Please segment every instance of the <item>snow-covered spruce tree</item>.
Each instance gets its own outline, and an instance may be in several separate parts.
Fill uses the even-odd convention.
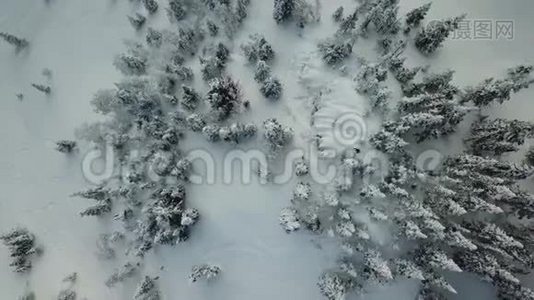
[[[103,259],[111,259],[116,257],[116,248],[120,242],[124,241],[125,235],[117,231],[110,234],[101,234],[98,239],[96,243],[97,252],[97,256]]]
[[[202,129],[202,133],[209,142],[216,142],[220,141],[220,137],[219,132],[221,128],[218,125],[214,124],[208,124]]]
[[[256,135],[257,129],[256,125],[250,123],[248,124],[236,123],[231,124],[231,125],[218,128],[218,137],[212,140],[220,140],[233,143],[238,144],[249,139],[250,139]],[[208,135],[210,129],[206,129],[204,126],[203,133],[205,128],[208,132],[204,134]]]
[[[488,120],[487,117],[482,117],[471,126],[471,136],[466,140],[469,144],[472,153],[478,155],[485,154],[489,154],[497,156],[507,152],[514,152],[519,150],[519,146],[524,145],[525,139],[531,137],[534,129],[534,124],[526,121],[499,119]]]
[[[210,36],[215,37],[218,35],[219,31],[219,27],[213,22],[209,20],[208,20],[206,24],[207,29]]]
[[[144,7],[145,7],[148,12],[152,14],[156,12],[157,11],[159,6],[157,2],[154,0],[143,0]]]
[[[70,289],[65,289],[60,291],[57,297],[57,300],[76,300],[77,298],[77,293],[74,291]]]
[[[354,79],[356,85],[356,89],[359,93],[366,94],[370,99],[372,108],[381,111],[386,111],[390,95],[390,91],[388,89],[383,83],[387,77],[387,70],[380,64],[363,62],[360,70]]]
[[[216,5],[214,10],[221,25],[221,28],[223,28],[225,33],[228,38],[233,39],[233,38],[237,32],[242,26],[243,21],[245,20],[248,14],[247,10],[251,0],[236,0],[232,6],[229,0],[227,4]]]
[[[187,13],[187,8],[185,4],[183,3],[186,1],[178,0],[169,0],[169,7],[167,8],[167,12],[168,16],[171,21],[172,22],[176,21],[178,22],[182,20],[186,17]]]
[[[405,67],[404,64],[406,58],[393,58],[388,61],[389,69],[395,78],[401,85],[405,85],[412,81],[421,69],[420,67],[410,68]]]
[[[475,87],[468,88],[462,96],[461,101],[462,103],[471,102],[480,107],[487,106],[495,102],[502,103],[505,101],[510,100],[512,93],[516,93],[526,88],[528,88],[533,81],[530,77],[530,75],[534,69],[534,66],[524,65],[518,66],[508,70],[506,78],[498,80],[491,78],[484,80],[482,83]]]
[[[273,17],[277,23],[281,23],[291,18],[293,14],[295,6],[295,0],[274,0]]]
[[[139,265],[140,264],[133,264],[130,262],[125,263],[121,268],[116,270],[105,282],[106,286],[111,287],[115,286],[116,284],[134,276],[137,272]]]
[[[254,79],[259,83],[263,82],[267,79],[271,77],[271,69],[269,65],[264,61],[263,60],[259,60],[256,65],[256,67],[254,75]]]
[[[250,0],[237,0],[235,7],[236,22],[239,24],[240,24],[245,20],[248,15],[247,9],[248,11],[248,5],[250,4]]]
[[[222,271],[220,267],[213,265],[205,264],[201,264],[203,265],[196,265],[192,267],[191,274],[189,275],[189,279],[192,283],[196,282],[200,279],[210,281],[208,280],[212,280],[220,275],[221,271]]]
[[[34,256],[39,255],[42,251],[36,244],[36,239],[34,235],[25,228],[14,228],[9,232],[0,236],[0,240],[2,240],[4,245],[8,247],[12,261],[9,265],[12,267],[15,272],[23,273],[30,271],[32,267],[32,263],[31,261]]]
[[[56,143],[56,150],[62,153],[71,153],[76,148],[77,144],[75,141],[65,140],[61,140],[57,142]]]
[[[15,47],[17,52],[21,51],[29,46],[29,41],[23,38],[20,38],[14,35],[10,34],[6,32],[0,32],[0,38],[1,38],[8,43],[14,46]]]
[[[336,65],[342,62],[346,58],[351,55],[352,51],[352,44],[344,42],[335,40],[328,39],[319,43],[318,47],[323,59],[327,64],[332,65]]]
[[[115,58],[114,65],[125,75],[141,75],[145,73],[147,68],[147,63],[146,58],[133,56],[134,55],[121,54]]]
[[[206,81],[209,81],[216,78],[220,78],[223,74],[224,70],[226,66],[229,55],[229,50],[224,44],[220,43],[213,47],[209,47],[204,49],[204,55],[206,56],[200,58],[202,78]]]
[[[532,196],[520,189],[517,183],[520,180],[526,179],[534,173],[534,169],[525,165],[518,165],[508,162],[501,162],[493,159],[464,154],[459,156],[451,157],[445,161],[445,167],[446,177],[454,179],[449,184],[456,193],[460,195],[464,195],[459,204],[466,208],[474,208],[499,213],[504,210],[521,218],[526,216],[531,217],[533,211]]]
[[[530,146],[525,155],[524,162],[525,163],[529,165],[534,167],[534,146]]]
[[[214,113],[218,120],[225,120],[232,114],[239,111],[242,104],[242,98],[240,85],[229,77],[226,77],[221,79],[214,79],[210,84],[210,88],[207,94],[207,100],[212,112]]]
[[[409,131],[416,136],[418,142],[451,134],[455,131],[458,125],[466,115],[468,108],[460,105],[454,100],[448,98],[442,94],[430,94],[426,93],[413,98],[403,98],[399,103],[399,112],[401,117],[397,125],[403,128],[410,128]]]
[[[429,74],[424,76],[421,82],[412,82],[403,86],[403,94],[407,97],[413,97],[418,96],[424,94],[440,94],[444,96],[449,99],[451,99],[459,93],[459,89],[452,82],[454,71],[449,70],[439,73],[435,73]]]
[[[194,56],[197,52],[199,48],[200,43],[204,40],[205,34],[201,27],[195,27],[181,26],[178,30],[178,37],[176,38],[174,33],[170,34],[173,38],[172,42],[178,52],[187,57]]]
[[[135,300],[160,300],[161,296],[158,288],[156,284],[158,277],[153,277],[145,276],[145,277],[140,283],[137,287],[136,291],[133,298]]]
[[[150,27],[148,27],[146,37],[146,42],[149,47],[159,48],[162,44],[163,34],[160,32]]]
[[[354,12],[348,15],[340,20],[339,27],[337,31],[338,34],[342,35],[346,35],[351,33],[356,27],[356,23],[358,20],[358,10],[355,10]]]
[[[184,108],[190,111],[194,111],[198,106],[201,100],[201,97],[192,87],[184,85],[182,87],[182,99],[180,103]]]
[[[152,202],[144,208],[144,213],[137,229],[137,256],[143,256],[145,252],[152,248],[154,244],[174,244],[188,239],[189,235],[190,229],[199,219],[199,214],[197,210],[185,207],[185,199],[186,195],[185,188],[181,185],[176,186],[178,187],[157,189],[152,195]],[[178,162],[171,173],[179,179],[186,182],[190,168],[190,163]]]
[[[31,83],[32,87],[41,92],[47,95],[51,93],[51,87],[46,85],[41,84]]]
[[[462,16],[441,20],[436,21],[432,23],[421,29],[421,31],[416,35],[415,40],[415,45],[418,50],[424,54],[428,55],[433,53],[437,50],[453,31],[457,29],[459,22],[466,18],[464,14]]]
[[[300,177],[307,175],[309,172],[309,165],[307,161],[306,161],[304,157],[301,157],[300,159],[296,161],[294,165],[295,171],[295,175],[299,176]]]
[[[400,23],[398,19],[398,0],[379,0],[375,1],[366,1],[360,9],[363,17],[358,29],[358,34],[366,36],[369,25],[372,24],[378,33],[383,35],[399,33],[398,32],[400,28]]]
[[[292,139],[293,135],[293,131],[290,127],[286,127],[280,124],[276,119],[272,118],[267,120],[263,122],[264,132],[264,137],[267,142],[270,152],[272,156],[276,156],[279,151],[285,147]]]
[[[343,18],[344,9],[343,6],[341,6],[337,8],[332,15],[332,19],[336,22],[340,22]]]
[[[279,100],[282,95],[282,85],[278,79],[271,76],[270,76],[262,82],[262,84],[260,88],[260,93],[261,91],[262,95],[271,100]]]
[[[432,2],[430,2],[414,9],[410,11],[406,14],[405,25],[404,33],[408,33],[413,29],[417,28],[419,26],[426,16],[431,7]]]
[[[299,218],[300,218],[296,209],[291,207],[287,207],[287,208],[282,209],[281,214],[280,212],[279,222],[283,229],[288,233],[295,231],[301,228],[301,224]]]
[[[138,13],[137,13],[133,16],[128,16],[128,19],[130,23],[134,28],[135,30],[139,30],[142,28],[146,21],[146,17]]]
[[[249,35],[249,40],[245,43],[240,46],[242,50],[244,55],[250,63],[254,64],[258,62],[259,60],[267,62],[273,61],[275,54],[271,46],[262,35],[259,34]]]
[[[331,300],[343,300],[348,292],[353,288],[355,284],[352,278],[343,273],[335,272],[328,272],[321,275],[318,282],[318,286],[321,293],[326,299]]]
[[[110,212],[112,208],[112,199],[115,195],[112,191],[101,186],[73,194],[72,196],[81,197],[81,198],[94,200],[96,203],[95,205],[88,208],[81,212],[80,213],[81,216],[101,216]]]

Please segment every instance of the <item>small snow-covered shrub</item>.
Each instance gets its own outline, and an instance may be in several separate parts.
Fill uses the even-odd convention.
[[[194,283],[200,279],[208,280],[208,281],[218,277],[221,272],[222,271],[220,267],[213,265],[204,264],[202,265],[196,265],[192,267],[192,269],[191,273],[189,277],[190,281]]]

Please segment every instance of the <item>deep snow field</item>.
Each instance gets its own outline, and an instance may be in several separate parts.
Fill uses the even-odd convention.
[[[61,279],[73,272],[79,273],[76,289],[79,299],[131,299],[142,275],[160,276],[158,283],[163,299],[216,300],[252,299],[313,300],[323,299],[316,284],[321,273],[335,264],[340,250],[334,239],[325,234],[316,234],[303,230],[288,235],[278,224],[279,211],[288,205],[295,180],[281,185],[262,185],[258,182],[202,185],[188,186],[188,203],[199,210],[201,219],[186,242],[173,246],[157,247],[145,257],[142,272],[111,289],[104,285],[105,279],[125,262],[121,259],[105,260],[97,258],[96,239],[116,226],[110,218],[80,218],[79,212],[87,207],[87,201],[69,195],[92,186],[82,174],[82,158],[91,147],[82,142],[77,153],[69,156],[55,151],[55,141],[63,139],[76,139],[74,131],[82,125],[101,119],[91,108],[90,101],[97,90],[110,87],[122,77],[113,65],[113,58],[125,50],[124,39],[144,40],[144,34],[135,32],[125,16],[141,9],[127,0],[1,0],[0,5],[0,29],[26,38],[32,43],[29,51],[17,54],[6,42],[0,45],[0,233],[18,225],[27,227],[44,247],[44,254],[35,260],[30,274],[24,276],[11,272],[8,249],[0,246],[0,299],[15,299],[26,290],[33,290],[39,299],[54,299],[65,285]],[[331,15],[342,4],[347,11],[357,3],[352,0],[318,0],[321,21],[300,32],[294,25],[278,26],[272,19],[272,0],[252,0],[244,23],[230,46],[230,59],[226,71],[241,83],[245,97],[251,101],[251,112],[243,115],[240,121],[257,123],[274,116],[295,130],[294,144],[306,147],[314,130],[323,130],[339,114],[352,112],[360,114],[369,109],[366,99],[356,93],[350,76],[341,77],[325,66],[317,52],[317,43],[336,31]],[[530,0],[434,0],[427,19],[435,19],[467,13],[469,19],[514,20],[514,40],[450,40],[431,58],[426,58],[411,48],[406,51],[411,65],[431,65],[431,71],[456,70],[454,82],[461,86],[473,85],[488,77],[501,75],[509,67],[523,63],[534,63],[534,2]],[[262,33],[277,54],[272,70],[284,85],[284,95],[276,105],[264,99],[239,47],[253,33]],[[492,287],[469,274],[447,277],[459,292],[450,299],[497,299]],[[532,121],[534,88],[517,93],[508,104],[488,109],[496,116]],[[350,295],[347,299],[415,299],[418,282],[407,280],[372,289],[369,293],[360,296]],[[194,264],[211,263],[221,266],[223,272],[216,282],[190,284],[187,278]],[[316,114],[326,120],[320,129],[310,127],[310,91],[325,90],[321,100],[325,104]],[[422,150],[438,149],[445,154],[459,152],[460,143],[441,140],[437,143],[420,145]],[[372,58],[373,46],[356,43],[352,53]],[[164,26],[168,16],[162,10],[148,20],[151,27]],[[30,86],[33,82],[49,84],[54,91],[47,97]],[[400,0],[401,14],[424,3],[417,0]],[[366,116],[367,129],[371,134],[379,129],[377,118],[371,114]],[[220,161],[224,153],[232,149],[232,144],[222,144],[211,154]],[[198,139],[192,147],[210,148],[209,142]],[[335,139],[325,133],[325,143],[335,148]],[[51,78],[41,75],[44,68],[52,70]],[[534,287],[534,281],[526,277],[525,284]],[[196,60],[192,66],[197,76],[199,66]],[[203,86],[199,75],[194,86]],[[17,99],[18,92],[25,94],[22,100]]]

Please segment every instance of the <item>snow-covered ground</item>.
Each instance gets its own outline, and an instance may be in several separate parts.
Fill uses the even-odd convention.
[[[101,232],[109,232],[110,224],[91,218],[80,218],[78,212],[88,205],[86,201],[68,196],[88,186],[81,172],[82,151],[75,156],[66,156],[54,150],[56,140],[74,137],[74,130],[84,123],[97,120],[88,101],[98,89],[111,87],[120,77],[112,64],[113,57],[125,49],[123,39],[138,38],[125,16],[135,10],[129,1],[93,0],[53,0],[48,2],[32,0],[3,0],[0,4],[0,30],[23,36],[32,43],[29,52],[18,55],[6,43],[0,43],[0,181],[0,232],[17,225],[24,225],[36,234],[45,251],[43,256],[36,260],[31,274],[27,277],[13,274],[9,268],[8,251],[0,246],[0,299],[15,299],[29,285],[40,299],[52,299],[61,288],[61,281],[68,273],[79,272],[77,292],[88,299],[130,299],[137,279],[110,290],[103,282],[122,261],[107,262],[97,259],[95,242]],[[335,263],[338,249],[325,237],[302,232],[288,235],[278,225],[279,211],[288,205],[293,184],[264,186],[257,183],[245,185],[236,182],[230,185],[222,184],[191,187],[188,192],[191,205],[199,209],[202,219],[187,242],[173,247],[160,247],[145,260],[145,273],[161,276],[159,282],[164,299],[322,299],[315,284],[320,274]],[[332,116],[348,112],[364,112],[366,101],[354,91],[349,77],[328,76],[330,71],[320,60],[316,51],[317,42],[335,32],[330,15],[340,5],[354,7],[353,0],[321,0],[321,26],[313,25],[300,36],[295,29],[276,26],[271,14],[272,0],[252,0],[248,17],[233,46],[228,72],[242,83],[246,98],[251,100],[253,111],[241,119],[256,122],[274,116],[295,129],[297,144],[306,145],[311,133],[309,128],[311,104],[307,92],[310,88],[325,89],[324,101],[328,103],[317,115]],[[496,0],[435,0],[429,19],[468,13],[469,19],[514,20],[514,40],[451,40],[431,61],[413,52],[408,61],[414,64],[432,63],[432,70],[455,69],[455,82],[462,86],[474,84],[489,76],[499,76],[506,68],[521,63],[533,63],[534,2],[527,0],[502,1]],[[261,96],[251,68],[246,65],[238,46],[252,33],[262,33],[272,45],[278,57],[272,71],[284,84],[284,96],[278,104],[270,103]],[[499,115],[531,121],[533,89],[516,94],[512,101],[495,110]],[[217,264],[225,270],[220,280],[209,284],[190,285],[186,280],[192,265],[206,262]],[[414,299],[415,287],[410,281],[365,294],[364,299]],[[462,278],[451,280],[461,292],[456,299],[491,299],[491,291],[486,285]],[[52,95],[46,96],[30,87],[30,83],[48,83],[42,68],[52,69]],[[403,0],[400,5],[403,13],[425,1]],[[224,150],[213,154],[221,161]],[[23,101],[17,100],[16,93],[24,93]],[[369,118],[369,130],[374,130],[374,122]]]

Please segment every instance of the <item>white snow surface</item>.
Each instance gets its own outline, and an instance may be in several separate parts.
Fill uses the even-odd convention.
[[[54,150],[54,141],[61,139],[73,139],[75,127],[99,119],[88,103],[98,89],[111,87],[121,77],[112,65],[113,57],[125,49],[123,39],[144,38],[135,33],[125,16],[137,10],[128,0],[50,0],[3,0],[0,4],[0,31],[5,31],[27,38],[31,44],[28,53],[17,55],[9,45],[0,42],[0,190],[0,231],[6,231],[16,225],[23,225],[35,233],[44,248],[44,255],[35,260],[32,272],[27,277],[11,273],[6,247],[0,247],[0,299],[16,299],[27,287],[36,292],[38,299],[53,299],[61,289],[61,279],[73,272],[78,272],[77,293],[88,299],[131,299],[141,275],[160,276],[158,282],[165,299],[259,299],[322,299],[315,284],[321,273],[335,264],[339,247],[328,237],[310,234],[303,230],[287,235],[277,222],[281,209],[289,205],[294,182],[285,185],[223,184],[188,187],[188,202],[200,211],[201,219],[193,229],[191,240],[173,247],[160,247],[146,258],[142,274],[111,289],[103,283],[114,269],[125,263],[121,260],[101,261],[95,255],[97,235],[110,231],[110,223],[94,218],[80,218],[78,212],[87,206],[87,201],[68,196],[89,186],[81,174],[81,157],[87,149],[82,148],[76,155],[66,156]],[[243,121],[258,121],[277,116],[281,123],[295,128],[295,143],[306,143],[310,135],[310,104],[307,89],[327,89],[320,115],[334,118],[341,112],[364,113],[367,101],[353,90],[350,77],[328,76],[333,72],[320,61],[316,49],[317,42],[335,31],[330,15],[341,4],[347,11],[356,4],[350,0],[321,0],[321,26],[312,26],[299,35],[292,25],[277,27],[271,15],[272,0],[252,0],[248,17],[233,46],[228,72],[241,82],[246,98],[252,101],[252,112],[242,117]],[[475,84],[487,77],[501,75],[505,69],[520,63],[534,63],[533,43],[534,3],[530,0],[435,0],[428,19],[468,13],[468,19],[514,19],[515,37],[513,41],[449,41],[431,60],[411,51],[408,64],[432,64],[432,70],[455,69],[455,82],[462,86]],[[238,46],[253,33],[262,33],[273,46],[277,56],[272,71],[283,83],[284,93],[279,103],[271,103],[261,96],[258,85],[253,79],[253,69],[246,65]],[[450,276],[450,281],[459,293],[455,299],[493,299],[492,289],[468,274]],[[501,116],[531,120],[533,89],[514,95],[513,100],[494,110]],[[416,285],[412,280],[370,290],[362,299],[413,299]],[[215,282],[190,284],[187,279],[192,266],[204,263],[220,265],[223,272]],[[52,94],[48,97],[30,87],[30,83],[48,83],[41,73],[44,67],[52,70]],[[417,0],[401,0],[401,14],[425,2]],[[162,9],[151,23],[154,27],[166,17]],[[459,146],[442,143],[443,148],[454,152]],[[24,93],[23,101],[16,100],[16,93]],[[220,152],[213,155],[221,160],[224,150]],[[373,130],[374,123],[369,121],[369,130]],[[355,54],[360,51],[356,43]]]

